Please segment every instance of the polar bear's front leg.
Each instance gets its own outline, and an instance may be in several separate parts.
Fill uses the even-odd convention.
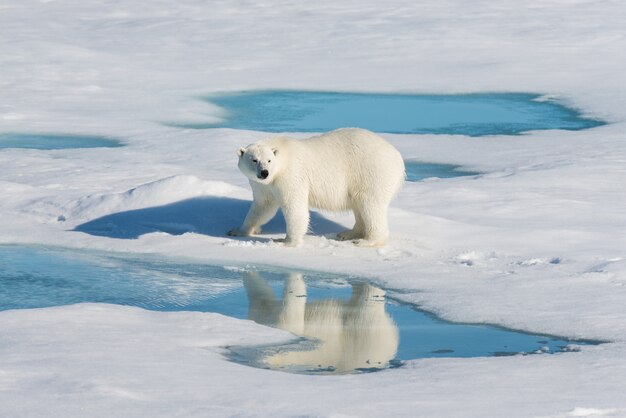
[[[301,244],[304,236],[308,230],[309,220],[308,193],[300,193],[291,197],[290,201],[281,206],[286,223],[287,234],[283,242],[286,246],[295,247]]]
[[[261,231],[261,226],[268,222],[274,217],[278,209],[278,205],[275,201],[265,200],[262,204],[254,200],[241,228],[236,228],[228,232],[228,235],[233,236],[248,236],[260,233]]]

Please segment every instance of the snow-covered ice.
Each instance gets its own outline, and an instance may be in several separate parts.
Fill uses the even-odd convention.
[[[626,8],[621,1],[446,1],[442,2],[325,0],[310,3],[165,1],[106,2],[7,0],[0,5],[0,132],[94,135],[119,139],[128,145],[120,148],[49,150],[0,149],[0,242],[39,244],[219,260],[227,264],[266,264],[371,276],[391,288],[420,290],[404,296],[449,320],[495,324],[533,332],[612,341],[577,352],[529,357],[418,360],[402,368],[373,374],[331,377],[290,375],[250,368],[223,360],[223,346],[269,342],[290,338],[285,332],[215,314],[150,312],[136,308],[95,304],[0,312],[0,416],[47,416],[368,415],[512,417],[626,417],[626,209],[626,28]],[[348,215],[318,214],[302,248],[288,249],[269,240],[281,236],[279,226],[254,242],[223,236],[251,194],[236,166],[235,149],[267,136],[261,132],[226,129],[188,130],[164,125],[168,122],[204,123],[225,117],[223,111],[199,99],[212,92],[271,88],[428,93],[529,92],[544,94],[610,124],[584,131],[536,131],[521,136],[385,135],[407,159],[457,165],[484,175],[407,184],[391,208],[392,242],[383,249],[363,249],[326,237],[352,221]],[[122,215],[144,210],[153,217],[148,228],[129,235],[81,230],[81,225],[114,215],[117,231],[136,228],[135,218]],[[218,214],[192,212],[193,208],[214,208],[217,201]]]

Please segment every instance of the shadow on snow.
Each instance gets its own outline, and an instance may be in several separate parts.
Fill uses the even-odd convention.
[[[121,212],[104,216],[79,225],[74,230],[92,235],[123,239],[136,239],[145,234],[156,232],[163,232],[173,235],[180,235],[191,232],[216,237],[225,237],[228,230],[241,225],[251,205],[251,201],[224,197],[198,197],[160,206]],[[310,230],[316,234],[336,233],[347,228],[334,222],[315,212],[311,212]],[[280,212],[267,224],[263,228],[263,234],[285,233],[286,229],[284,218]]]

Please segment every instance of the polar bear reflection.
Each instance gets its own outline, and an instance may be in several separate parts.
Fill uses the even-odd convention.
[[[306,286],[301,273],[290,273],[285,281],[282,299],[277,299],[271,287],[257,272],[249,272],[244,282],[249,301],[249,318],[259,323],[280,328],[301,336],[318,340],[319,344],[307,351],[285,351],[265,357],[262,361],[271,368],[300,367],[315,369],[326,369],[337,373],[348,372],[362,368],[383,368],[395,356],[399,342],[398,328],[385,310],[385,292],[376,287],[362,283],[352,285],[352,294],[350,300],[328,299],[307,302]]]

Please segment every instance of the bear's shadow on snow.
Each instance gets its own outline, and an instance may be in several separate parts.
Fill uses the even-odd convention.
[[[252,201],[223,197],[198,197],[160,206],[121,212],[104,216],[79,225],[74,230],[92,235],[123,239],[136,239],[145,234],[156,232],[162,232],[174,235],[181,235],[185,233],[195,233],[218,237],[226,237],[227,231],[241,225],[251,205]],[[337,233],[347,228],[315,212],[311,212],[310,231],[317,235]],[[263,226],[262,234],[284,234],[286,230],[285,222],[280,210],[275,217],[267,224]],[[252,237],[230,237],[234,239],[249,240]],[[257,240],[268,241],[260,237],[253,237]]]

